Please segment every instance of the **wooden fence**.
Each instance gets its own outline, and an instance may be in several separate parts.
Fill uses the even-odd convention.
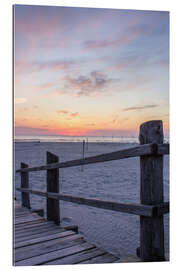
[[[169,202],[164,202],[163,195],[163,155],[169,154],[169,144],[163,144],[164,137],[163,132],[163,126],[162,121],[158,120],[144,123],[140,126],[140,131],[139,135],[140,145],[136,147],[133,147],[114,152],[81,159],[64,162],[59,162],[59,158],[55,155],[47,151],[47,164],[42,166],[34,167],[29,168],[27,164],[21,163],[21,168],[15,172],[21,172],[21,187],[16,189],[22,192],[22,205],[30,209],[30,193],[46,197],[47,199],[47,220],[53,220],[56,224],[60,224],[60,217],[59,200],[63,200],[69,202],[87,205],[94,207],[106,209],[138,215],[140,216],[140,246],[137,250],[137,254],[141,259],[143,261],[161,261],[165,260],[164,241],[164,230],[163,215],[169,212]],[[97,200],[99,199],[79,197],[60,193],[59,188],[59,169],[64,168],[100,162],[104,162],[128,158],[137,157],[140,156],[140,204],[136,204],[118,203],[113,201]],[[47,170],[47,192],[43,192],[36,190],[29,189],[29,172],[34,171],[39,171],[42,170]]]

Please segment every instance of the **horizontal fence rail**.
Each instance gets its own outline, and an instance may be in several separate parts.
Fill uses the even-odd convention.
[[[168,213],[169,209],[169,203],[167,202],[161,205],[151,205],[135,204],[119,203],[111,201],[100,200],[93,198],[89,198],[79,197],[67,194],[54,193],[50,192],[44,192],[37,190],[18,188],[17,189],[17,190],[23,192],[41,196],[48,198],[52,198],[53,199],[66,201],[74,203],[87,205],[93,207],[109,210],[127,213],[132,214],[145,216],[152,217]]]
[[[140,145],[135,147],[124,149],[122,149],[122,150],[104,154],[94,156],[85,158],[84,159],[80,159],[57,163],[51,163],[51,164],[34,167],[25,168],[16,170],[16,172],[26,172],[35,171],[48,170],[60,168],[64,168],[77,166],[91,164],[100,162],[104,162],[122,159],[141,156],[150,155],[162,155],[169,154],[169,144],[162,144],[150,143],[152,144],[148,144]]]

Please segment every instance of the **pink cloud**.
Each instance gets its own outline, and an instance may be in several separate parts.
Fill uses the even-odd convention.
[[[71,113],[71,116],[74,117],[78,116],[80,114],[77,112],[73,113]]]
[[[19,75],[25,72],[32,73],[32,72],[36,72],[44,70],[56,71],[63,70],[67,70],[72,67],[75,63],[72,61],[68,61],[60,60],[58,61],[38,62],[29,62],[23,61],[25,62],[20,61],[16,61],[15,64],[15,69],[16,75]]]

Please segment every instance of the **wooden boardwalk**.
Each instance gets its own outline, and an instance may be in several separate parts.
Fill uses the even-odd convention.
[[[49,221],[28,209],[15,202],[14,225],[14,265],[17,266],[49,265],[78,264],[111,263],[119,262],[119,258],[105,251],[86,241],[81,234],[78,233],[76,227],[65,227],[62,228],[51,221]]]

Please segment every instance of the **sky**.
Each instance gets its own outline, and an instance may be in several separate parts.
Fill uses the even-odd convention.
[[[14,94],[15,110],[14,115],[15,135],[45,135],[98,136],[137,136],[140,124],[150,120],[163,120],[165,135],[169,134],[169,13],[164,11],[146,11],[111,9],[79,8],[46,6],[14,5]]]

